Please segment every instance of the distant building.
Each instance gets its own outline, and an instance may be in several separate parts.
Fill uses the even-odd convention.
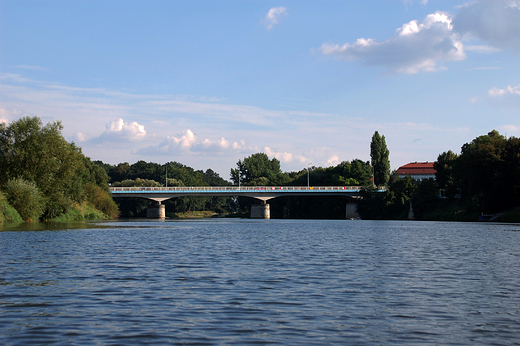
[[[409,175],[413,179],[418,180],[418,181],[431,178],[435,179],[435,170],[433,166],[435,162],[430,162],[415,162],[407,164],[398,168],[397,171],[399,178],[403,178]]]

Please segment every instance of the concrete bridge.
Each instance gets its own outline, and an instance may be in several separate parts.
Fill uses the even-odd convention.
[[[162,202],[171,198],[187,196],[222,196],[233,197],[237,196],[250,197],[259,200],[261,204],[253,204],[251,207],[251,218],[270,219],[270,210],[269,206],[266,202],[271,199],[283,196],[344,196],[354,201],[360,197],[360,193],[363,187],[355,186],[324,186],[312,187],[290,186],[205,186],[201,187],[110,187],[111,195],[118,198],[125,197],[141,198],[154,201],[155,203],[149,206],[147,212],[147,216],[151,218],[165,218],[165,209]],[[356,203],[347,203],[346,210],[346,214],[347,218],[358,217]],[[383,192],[384,188],[378,191]]]

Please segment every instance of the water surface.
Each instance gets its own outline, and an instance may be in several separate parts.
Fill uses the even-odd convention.
[[[468,223],[283,220],[242,220],[213,219],[188,221],[133,221],[91,222],[68,225],[20,226],[0,232],[0,344],[74,344],[78,345],[177,344],[181,345],[256,344],[310,345],[349,344],[357,345],[428,344],[459,345],[520,343],[520,225]]]

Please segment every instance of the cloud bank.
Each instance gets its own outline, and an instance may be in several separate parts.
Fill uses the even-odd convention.
[[[97,143],[106,143],[134,142],[139,141],[145,138],[146,132],[143,125],[136,122],[126,122],[122,119],[118,119],[117,121],[113,121],[106,125],[106,130],[98,137],[92,140],[92,142]],[[80,133],[75,135],[79,138],[81,138],[82,134]]]
[[[460,6],[457,15],[453,17],[445,12],[437,12],[429,15],[421,22],[414,20],[409,22],[398,28],[393,36],[386,40],[379,42],[373,39],[360,38],[351,44],[325,43],[317,50],[326,56],[331,56],[339,60],[360,61],[363,65],[385,67],[389,72],[414,74],[423,71],[436,71],[443,68],[441,63],[451,61],[458,61],[466,59],[465,50],[480,53],[491,53],[501,50],[510,50],[516,53],[520,52],[520,0],[475,0]],[[463,46],[463,41],[477,39],[487,44]],[[409,5],[412,1],[404,1]]]
[[[500,89],[496,87],[494,87],[488,91],[489,96],[496,97],[510,95],[516,95],[520,96],[520,85],[514,87],[508,86],[506,88]]]
[[[414,20],[397,29],[395,34],[390,38],[381,42],[371,39],[360,38],[353,44],[346,43],[342,45],[330,43],[325,43],[318,49],[323,55],[330,56],[343,60],[359,60],[365,65],[386,67],[390,72],[412,74],[421,71],[434,71],[439,69],[438,64],[444,61],[453,61],[462,60],[466,58],[462,43],[457,34],[453,32],[452,20],[449,14],[442,12],[437,12],[428,16],[421,22]]]
[[[263,24],[270,30],[271,29],[276,25],[284,18],[288,16],[287,8],[285,7],[274,7],[269,10],[267,14],[262,20]]]
[[[520,0],[480,0],[467,3],[460,8],[458,13],[453,22],[454,29],[460,34],[469,38],[477,38],[496,48],[510,50],[520,53]]]

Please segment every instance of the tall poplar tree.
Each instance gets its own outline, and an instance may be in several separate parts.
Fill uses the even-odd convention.
[[[373,168],[374,179],[374,183],[376,186],[385,185],[389,181],[390,177],[390,170],[389,151],[387,147],[384,135],[382,137],[376,130],[372,138],[370,148],[371,164]]]

